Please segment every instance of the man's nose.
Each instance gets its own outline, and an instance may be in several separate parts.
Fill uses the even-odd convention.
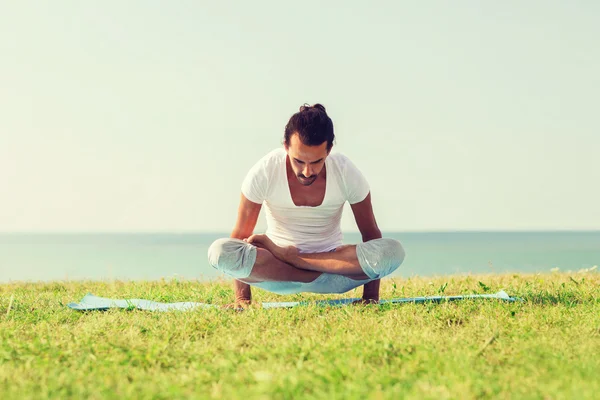
[[[312,176],[312,170],[309,165],[306,165],[306,166],[303,171],[304,176],[308,178],[308,177]]]

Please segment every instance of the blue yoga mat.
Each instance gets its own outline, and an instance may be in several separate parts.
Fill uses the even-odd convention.
[[[115,299],[99,297],[92,294],[88,294],[78,303],[69,303],[67,306],[72,309],[81,311],[100,310],[106,310],[110,308],[122,308],[127,309],[134,308],[151,311],[170,311],[174,310],[185,311],[196,309],[220,308],[222,306],[211,304],[192,302],[163,303],[142,299]],[[498,299],[510,302],[519,301],[519,298],[511,297],[503,291],[492,294],[480,294],[449,296],[439,296],[385,299],[381,300],[379,304],[418,303],[452,301],[468,299]],[[262,303],[262,309],[283,308],[288,308],[313,304],[321,306],[341,306],[346,305],[354,301],[361,300],[358,298],[346,298],[341,299],[313,301],[291,302],[270,302]]]

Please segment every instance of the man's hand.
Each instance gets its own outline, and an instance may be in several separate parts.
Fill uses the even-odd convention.
[[[363,299],[356,300],[350,303],[350,305],[356,306],[354,305],[364,305],[379,304],[379,301],[374,299],[367,299],[363,298]]]
[[[284,247],[276,245],[267,235],[263,234],[255,234],[244,240],[253,245],[257,247],[263,248],[269,251],[274,256],[280,260],[284,262],[291,263],[294,257],[298,256],[298,249],[294,246],[286,246]]]
[[[380,285],[380,280],[379,279],[368,282],[364,286],[362,300],[373,303],[378,303],[379,299]]]
[[[222,306],[222,309],[244,310],[251,307],[255,307],[255,306],[251,301],[251,300],[240,299],[238,300],[236,299],[235,303],[233,303]]]

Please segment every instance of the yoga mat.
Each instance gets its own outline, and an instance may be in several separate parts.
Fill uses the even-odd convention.
[[[115,299],[98,297],[88,293],[79,303],[69,303],[67,306],[72,309],[81,311],[100,310],[106,310],[110,308],[122,308],[127,309],[134,308],[151,311],[170,311],[174,310],[185,311],[196,309],[220,308],[222,306],[211,304],[192,302],[163,303],[142,299]],[[380,300],[379,304],[418,303],[452,301],[468,299],[498,299],[510,302],[521,301],[519,298],[511,297],[503,291],[492,294],[480,294],[449,296],[441,296],[421,297],[386,299]],[[361,299],[357,298],[345,298],[345,299],[293,302],[270,302],[262,303],[262,309],[283,308],[289,308],[313,304],[321,306],[342,306]]]

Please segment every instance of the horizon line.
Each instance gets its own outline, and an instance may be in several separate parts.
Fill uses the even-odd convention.
[[[182,234],[228,234],[229,231],[205,230],[103,230],[92,230],[88,231],[70,230],[41,230],[31,231],[23,230],[21,231],[0,231],[0,235],[19,234],[116,234]],[[443,229],[421,230],[381,230],[382,233],[479,233],[578,233],[600,233],[600,228],[585,229],[577,228],[559,228],[545,229],[533,228],[531,229]],[[360,234],[359,230],[349,230],[347,231],[342,231],[342,234]]]

